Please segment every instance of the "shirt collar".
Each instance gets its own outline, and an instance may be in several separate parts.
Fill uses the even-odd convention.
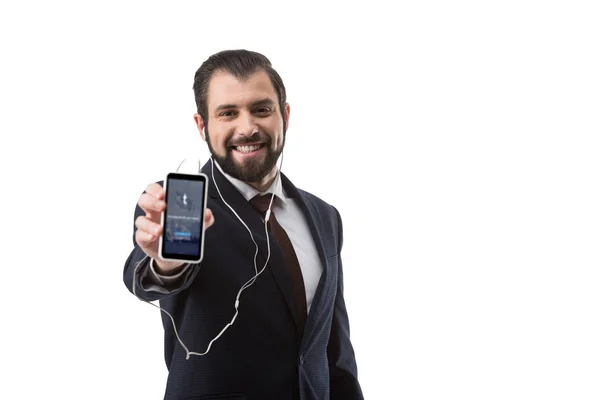
[[[257,195],[262,195],[275,193],[273,194],[285,204],[286,204],[286,198],[281,181],[280,177],[277,178],[265,192],[260,192],[250,185],[245,182],[235,178],[224,172],[218,162],[214,161],[219,170],[223,175],[244,197],[248,202]]]

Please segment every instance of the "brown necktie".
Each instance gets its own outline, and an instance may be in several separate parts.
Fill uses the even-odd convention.
[[[294,294],[294,298],[300,315],[300,327],[303,331],[306,320],[307,313],[306,296],[302,272],[293,246],[286,232],[278,222],[272,209],[268,223],[268,228],[274,236],[284,255],[287,269],[289,273],[291,280]],[[266,214],[272,195],[258,195],[251,199],[250,203],[264,218]]]

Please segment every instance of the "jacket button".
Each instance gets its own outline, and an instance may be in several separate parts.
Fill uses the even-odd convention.
[[[299,365],[303,365],[305,360],[304,361],[304,356],[302,355],[300,355],[299,360]]]

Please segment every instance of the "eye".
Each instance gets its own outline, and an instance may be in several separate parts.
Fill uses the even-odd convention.
[[[228,110],[226,111],[224,111],[219,114],[220,117],[232,117],[234,115],[234,111]]]
[[[266,116],[270,114],[272,111],[273,110],[269,107],[265,106],[259,106],[261,107],[257,107],[254,112],[262,116]]]

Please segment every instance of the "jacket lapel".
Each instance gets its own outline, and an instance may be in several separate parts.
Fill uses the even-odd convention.
[[[316,320],[319,316],[317,315],[315,310],[321,310],[325,296],[324,287],[327,280],[329,270],[323,240],[317,225],[321,218],[320,213],[312,202],[308,201],[284,174],[281,174],[282,178],[282,183],[287,194],[295,199],[299,205],[306,219],[320,259],[323,268],[321,276],[314,296],[309,314],[307,318],[305,330],[303,337],[304,342],[310,337],[312,330],[316,325]]]

